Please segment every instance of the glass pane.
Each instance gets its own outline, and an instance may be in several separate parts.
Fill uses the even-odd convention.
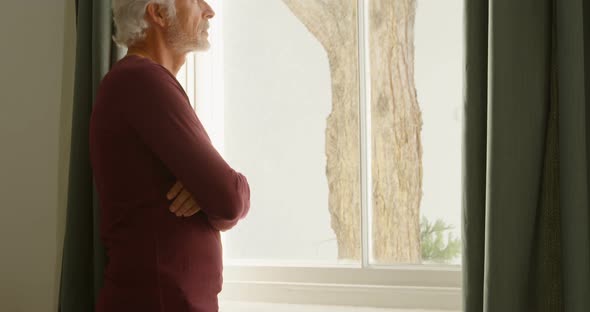
[[[224,234],[224,253],[227,262],[250,262],[272,264],[330,264],[357,263],[360,259],[360,195],[358,113],[357,5],[356,1],[331,1],[326,5],[324,1],[300,0],[258,0],[254,6],[251,1],[227,0],[222,2],[223,56],[224,133],[223,137],[224,155],[229,164],[246,175],[251,187],[251,209],[248,217],[235,228]]]
[[[419,263],[444,263],[457,264],[460,260],[461,164],[462,110],[463,0],[457,0],[371,0],[369,7],[369,33],[371,77],[372,191],[372,236],[371,261],[378,264]]]

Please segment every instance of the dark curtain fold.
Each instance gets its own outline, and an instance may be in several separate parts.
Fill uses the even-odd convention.
[[[590,15],[582,0],[465,0],[465,89],[463,221],[464,311],[590,311],[590,250],[588,188],[588,78],[588,26]]]
[[[99,82],[114,62],[122,56],[123,51],[117,48],[111,39],[113,33],[111,6],[110,1],[93,0],[75,2],[77,14],[77,38],[74,94],[68,192],[66,230],[65,234],[60,288],[59,311],[68,312],[93,311],[96,297],[102,285],[102,274],[106,259],[105,252],[99,237],[98,199],[94,185],[89,157],[89,125],[93,102]]]
[[[559,107],[559,121],[561,197],[560,201],[562,220],[563,283],[564,307],[566,311],[590,311],[590,226],[589,191],[590,105],[590,52],[589,48],[590,40],[589,24],[590,20],[590,2],[582,0],[557,0],[558,69]]]

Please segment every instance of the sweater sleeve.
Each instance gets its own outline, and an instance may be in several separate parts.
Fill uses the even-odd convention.
[[[148,68],[134,74],[126,85],[127,103],[124,113],[130,125],[140,138],[184,185],[207,216],[211,225],[219,231],[228,231],[248,214],[250,203],[250,189],[246,177],[231,168],[214,147],[181,88],[170,74],[159,68]]]

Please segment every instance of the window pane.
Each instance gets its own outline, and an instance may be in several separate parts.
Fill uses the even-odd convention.
[[[326,5],[324,1],[306,0],[258,0],[254,6],[251,1],[225,0],[222,5],[223,19],[224,143],[224,156],[232,166],[246,175],[251,187],[251,209],[248,217],[232,230],[224,234],[224,255],[229,264],[233,260],[271,263],[304,264],[319,264],[357,263],[360,258],[360,201],[358,112],[357,7],[356,1],[331,1]]]
[[[461,195],[462,75],[463,33],[462,26],[463,0],[398,0],[371,0],[369,12],[369,34],[371,66],[371,124],[372,146],[372,243],[371,258],[374,263],[383,264],[410,263],[458,263],[460,259],[460,225]],[[439,235],[442,241],[437,243]]]

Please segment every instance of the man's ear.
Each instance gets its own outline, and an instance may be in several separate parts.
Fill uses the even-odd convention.
[[[167,9],[158,4],[153,2],[150,2],[146,8],[146,19],[150,22],[155,24],[161,27],[165,27],[165,26],[167,22]]]

